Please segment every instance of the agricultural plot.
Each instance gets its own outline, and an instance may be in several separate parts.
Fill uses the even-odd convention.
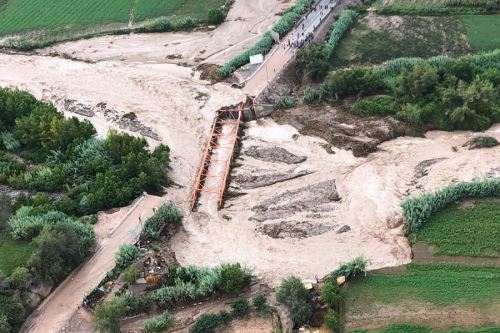
[[[437,333],[437,332],[425,326],[410,324],[394,324],[387,328],[380,330],[358,330],[352,333]],[[500,328],[485,328],[469,330],[458,329],[454,328],[440,333],[500,333]]]
[[[416,234],[416,240],[437,246],[433,254],[442,255],[479,256],[486,257],[500,257],[500,201],[492,199],[481,201],[472,201],[459,205],[455,205],[445,209],[432,217]]]
[[[226,0],[210,0],[206,1],[198,0],[114,0],[103,1],[99,0],[88,0],[84,1],[66,0],[53,1],[49,0],[28,1],[22,0],[0,0],[0,36],[30,32],[42,33],[59,31],[68,32],[111,25],[115,29],[127,26],[129,21],[138,22],[151,18],[162,16],[189,16],[198,20],[205,20],[209,9],[223,6]]]
[[[429,326],[440,331],[455,327],[469,327],[500,326],[500,267],[492,266],[476,266],[418,263],[413,263],[394,271],[382,271],[369,273],[367,277],[363,277],[356,280],[347,288],[345,301],[346,317],[346,332],[352,332],[358,329],[372,329],[376,331],[396,323],[407,322]],[[419,330],[397,331],[398,332],[433,332]],[[443,313],[447,313],[446,320],[437,320]],[[381,332],[387,333],[396,331],[390,330]]]
[[[469,15],[465,16],[462,16],[461,19],[465,27],[466,32],[469,37],[471,47],[476,51],[483,51],[495,49],[500,47],[500,15]]]
[[[393,58],[406,57],[429,57],[439,55],[459,56],[469,52],[470,48],[463,23],[459,18],[453,17],[382,16],[371,14],[360,19],[351,31],[341,41],[336,51],[333,61],[340,65],[347,64],[377,64]]]

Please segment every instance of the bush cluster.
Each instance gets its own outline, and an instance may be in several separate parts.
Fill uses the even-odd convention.
[[[369,261],[365,259],[360,255],[353,260],[349,262],[341,264],[341,265],[338,269],[331,273],[330,277],[335,281],[338,277],[345,276],[346,279],[353,277],[362,273],[366,274],[366,269]]]
[[[138,32],[171,32],[189,30],[194,28],[198,23],[196,20],[188,16],[172,19],[163,16],[150,20],[146,21],[141,27],[134,29]]]
[[[291,318],[297,326],[301,326],[307,323],[312,313],[310,301],[310,296],[308,290],[304,286],[300,279],[292,276],[283,280],[280,285],[277,291],[277,301],[287,306],[290,312],[290,316]]]
[[[141,253],[139,249],[135,246],[131,244],[125,244],[120,246],[118,251],[115,256],[116,267],[122,270],[126,268],[136,261],[139,257]]]
[[[280,107],[284,109],[289,109],[295,107],[296,103],[296,101],[293,97],[287,96],[283,96],[280,101],[279,104]]]
[[[190,327],[189,333],[211,333],[215,331],[220,326],[228,324],[231,320],[230,314],[224,311],[218,313],[208,314],[204,314],[199,317],[191,328]]]
[[[249,63],[250,56],[258,54],[267,54],[271,49],[274,42],[269,31],[262,35],[260,40],[252,47],[237,56],[221,67],[218,71],[218,75],[221,77],[227,77],[239,68]],[[292,29],[295,24],[306,11],[312,0],[298,0],[296,4],[286,13],[283,16],[271,29],[276,32],[281,36],[285,36]]]
[[[200,298],[208,296],[218,290],[229,294],[233,294],[239,291],[251,282],[251,274],[239,264],[224,264],[219,267],[213,268],[200,268],[192,266],[184,267],[179,266],[172,268],[169,274],[169,283],[165,286],[150,293],[148,297],[162,308],[168,308],[189,301],[193,301]]]
[[[163,332],[170,326],[171,326],[174,320],[173,316],[168,312],[165,311],[159,315],[145,322],[143,328],[145,332],[150,333],[159,333]]]
[[[406,222],[407,231],[414,232],[429,220],[432,214],[440,210],[450,204],[468,198],[477,198],[496,197],[500,196],[500,179],[487,179],[479,180],[467,183],[463,182],[451,185],[432,193],[425,193],[419,196],[407,198],[401,205],[403,209]]]
[[[159,238],[160,233],[163,228],[168,225],[174,225],[179,224],[182,218],[181,212],[176,208],[174,206],[165,204],[156,210],[153,216],[149,217],[144,223],[141,236],[144,238],[151,239],[155,240]]]
[[[500,113],[496,107],[500,101],[500,49],[489,53],[470,55],[455,59],[443,57],[435,57],[427,60],[411,58],[397,59],[379,67],[343,69],[330,73],[321,87],[323,98],[333,101],[352,95],[362,96],[384,93],[386,97],[379,97],[358,102],[353,111],[361,115],[392,114],[418,128],[427,127],[446,130],[483,130],[489,127],[492,123],[500,121]],[[394,104],[389,100],[394,98]]]
[[[376,96],[369,98],[359,100],[352,106],[351,112],[359,116],[385,116],[394,114],[396,111],[396,104],[395,100],[391,96],[385,95],[376,95]]]

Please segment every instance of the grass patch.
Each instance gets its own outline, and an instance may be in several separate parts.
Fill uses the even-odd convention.
[[[0,231],[0,271],[4,272],[6,275],[10,275],[15,268],[19,266],[26,265],[27,262],[35,248],[31,242],[21,241],[17,241],[12,238],[7,230],[2,230],[4,231]]]
[[[471,47],[476,51],[481,51],[492,50],[500,47],[500,15],[470,15],[468,16],[462,16],[461,19],[464,25],[470,40]]]
[[[371,14],[362,18],[354,27],[349,34],[342,39],[337,49],[333,62],[338,65],[351,64],[372,64],[381,63],[390,59],[402,57],[421,57],[425,58],[443,54],[454,56],[463,55],[469,51],[469,46],[465,34],[465,29],[461,19],[454,17],[427,17],[405,16],[380,16]]]
[[[473,201],[473,207],[464,207],[456,204],[437,213],[416,233],[417,240],[437,245],[437,250],[433,253],[441,255],[453,255],[472,256],[495,257],[500,257],[500,205],[498,201],[494,200]]]

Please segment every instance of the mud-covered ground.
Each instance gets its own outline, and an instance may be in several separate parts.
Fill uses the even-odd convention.
[[[201,206],[198,212],[190,214],[184,221],[185,230],[174,237],[173,246],[179,262],[212,265],[222,262],[240,261],[254,268],[256,274],[273,285],[289,275],[297,275],[304,278],[322,277],[344,262],[361,254],[371,261],[371,268],[400,265],[410,261],[410,248],[403,231],[400,203],[406,196],[436,189],[458,181],[469,181],[478,177],[500,177],[500,148],[470,150],[462,145],[477,134],[469,132],[428,132],[425,137],[401,137],[380,144],[377,151],[366,157],[354,157],[351,151],[330,147],[324,139],[302,135],[294,127],[276,124],[271,118],[248,123],[239,158],[235,161],[229,193],[234,196],[225,202],[225,208],[215,215],[209,213]],[[500,138],[500,125],[495,125],[486,134]]]

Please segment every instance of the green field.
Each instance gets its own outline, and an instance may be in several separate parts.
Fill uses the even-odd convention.
[[[134,22],[138,22],[148,18],[163,16],[190,16],[195,19],[204,20],[207,15],[208,9],[222,6],[226,0],[109,0],[105,1],[99,0],[87,0],[83,1],[69,0],[38,0],[34,1],[20,0],[0,0],[0,36],[35,31],[72,31],[97,26],[118,23],[126,27],[132,12],[134,15]]]
[[[487,305],[494,303],[500,303],[500,267],[489,266],[456,265],[440,264],[412,263],[406,266],[406,271],[399,274],[371,273],[365,278],[361,278],[348,288],[346,300],[347,308],[359,302],[372,303],[393,304],[408,301],[426,302],[441,305],[472,305],[476,306]]]
[[[461,19],[464,25],[470,40],[471,47],[476,51],[482,51],[495,49],[500,47],[500,15],[468,15],[466,16],[462,16]]]
[[[34,249],[30,242],[17,241],[13,240],[9,233],[5,231],[0,231],[0,270],[8,276],[17,266],[25,265],[27,261],[30,257]]]
[[[425,326],[416,325],[412,324],[394,324],[387,328],[380,330],[374,330],[370,331],[366,330],[357,330],[352,333],[437,333],[437,332]],[[474,330],[464,330],[455,328],[455,329],[448,330],[440,333],[500,333],[500,328],[485,328]]]
[[[333,61],[336,65],[355,64],[377,64],[394,58],[405,57],[429,57],[437,55],[446,54],[453,56],[458,56],[469,52],[470,48],[468,44],[463,23],[459,18],[453,17],[384,16],[371,15],[361,18],[349,33],[344,36],[337,49]]]
[[[455,205],[447,208],[433,216],[416,234],[418,241],[423,241],[429,244],[433,244],[437,246],[434,254],[445,255],[477,256],[492,257],[500,257],[500,202],[497,200],[486,200],[472,202],[465,206]]]

